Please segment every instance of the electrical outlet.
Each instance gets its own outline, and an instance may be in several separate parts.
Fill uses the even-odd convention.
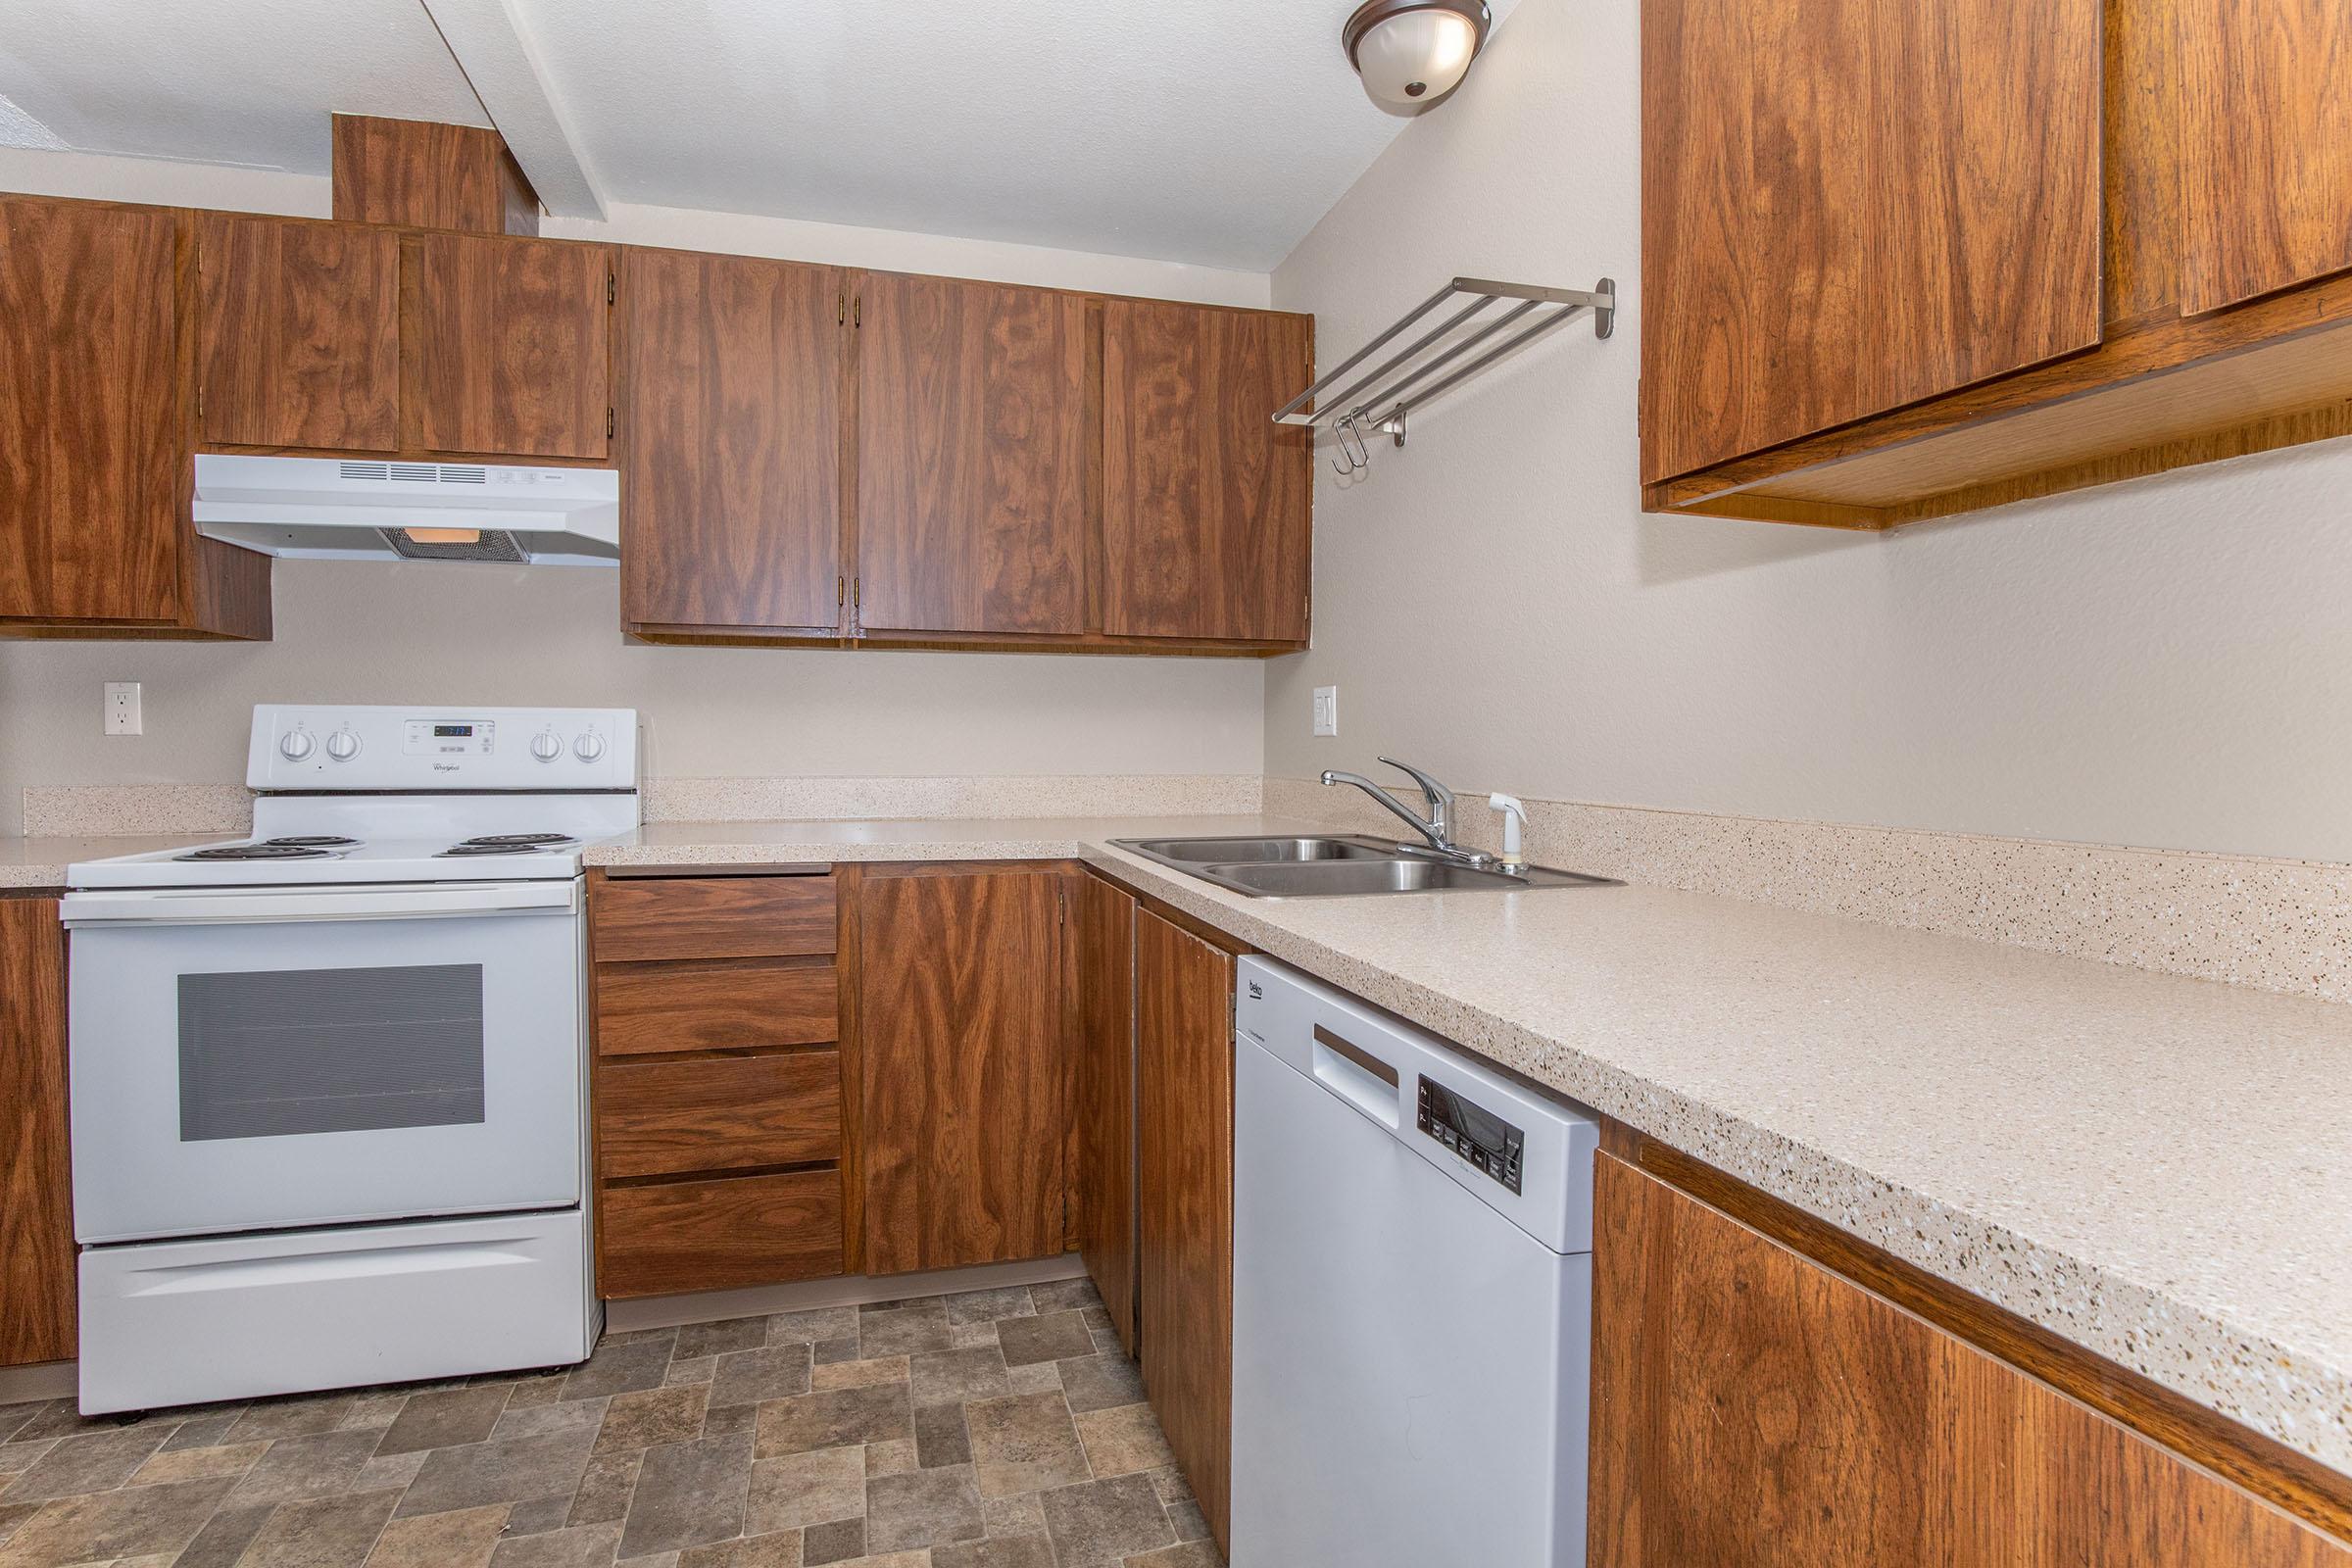
[[[1313,688],[1313,719],[1312,734],[1318,737],[1337,736],[1339,732],[1338,710],[1338,689],[1335,685]]]
[[[141,685],[137,682],[109,682],[104,685],[103,706],[103,729],[106,736],[137,735],[142,733]]]

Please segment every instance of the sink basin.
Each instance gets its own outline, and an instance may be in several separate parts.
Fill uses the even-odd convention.
[[[1519,875],[1448,862],[1414,854],[1396,842],[1356,836],[1112,840],[1115,845],[1217,886],[1254,898],[1354,897],[1450,891],[1508,891],[1618,885],[1608,880],[1545,867],[1529,867]]]
[[[1116,841],[1119,845],[1167,863],[1218,863],[1298,862],[1396,858],[1398,849],[1395,843],[1356,837],[1263,837],[1259,838],[1173,838]]]

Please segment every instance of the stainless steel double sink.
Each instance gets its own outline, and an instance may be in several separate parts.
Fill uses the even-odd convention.
[[[1171,838],[1112,840],[1114,846],[1233,892],[1255,898],[1349,897],[1446,891],[1516,891],[1619,885],[1607,879],[1532,865],[1516,873],[1437,858],[1402,843],[1364,836],[1341,836]]]

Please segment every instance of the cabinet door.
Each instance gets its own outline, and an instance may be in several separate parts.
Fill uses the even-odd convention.
[[[1136,1348],[1136,1114],[1134,983],[1134,928],[1138,906],[1133,896],[1091,875],[1079,880],[1077,899],[1079,1020],[1073,1113],[1077,1166],[1073,1174],[1074,1229],[1082,1257],[1102,1298],[1121,1342],[1132,1356]]]
[[[1931,1568],[2053,1568],[2129,1563],[2137,1568],[2352,1568],[2352,1554],[2267,1505],[1973,1347],[1621,1161],[1597,1158],[1593,1439],[1590,1559],[1594,1568],[1675,1568],[1693,1563],[1737,1563],[1759,1568],[1865,1568],[1899,1563]]]
[[[414,237],[415,312],[405,334],[410,450],[493,456],[602,459],[609,454],[608,325],[608,254],[602,246],[495,236],[429,233]]]
[[[622,617],[633,625],[836,632],[841,626],[840,468],[842,371],[841,275],[831,270],[764,260],[665,251],[626,251],[622,299],[625,493],[622,543]]]
[[[179,218],[171,211],[0,196],[0,619],[171,621],[183,612],[179,575],[187,460],[176,324]]]
[[[858,1009],[861,1055],[865,1269],[880,1274],[1054,1255],[1063,1250],[1063,1095],[1066,1022],[1062,929],[1065,873],[1050,869],[910,870],[866,872],[859,895]]]
[[[860,626],[864,629],[1075,635],[1085,630],[1085,563],[1093,452],[1086,297],[1056,291],[917,276],[867,274],[858,285],[858,538]]]
[[[1140,1332],[1145,1382],[1152,1407],[1220,1544],[1226,1540],[1230,1495],[1231,1449],[1233,1176],[1233,958],[1147,910],[1135,915],[1135,1005],[1139,1112]]]
[[[1642,10],[1642,475],[1650,483],[2089,347],[2101,338],[2101,0],[2049,0],[2028,24],[2002,0],[1645,0]]]
[[[55,899],[0,897],[0,1366],[66,1359],[76,1352],[76,1252],[72,1215],[67,1089],[66,943]]]
[[[1103,630],[1110,635],[1285,643],[1305,640],[1312,469],[1306,430],[1271,424],[1271,415],[1312,380],[1312,318],[1170,303],[1113,299],[1103,307]]]
[[[389,452],[399,441],[399,236],[393,231],[349,224],[206,214],[200,220],[200,433],[205,443]]]
[[[2182,310],[2195,315],[2352,267],[2352,94],[2345,82],[2352,66],[2352,13],[2338,0],[2180,0],[2180,137],[2183,250]]]

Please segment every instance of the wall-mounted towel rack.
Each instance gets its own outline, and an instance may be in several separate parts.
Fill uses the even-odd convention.
[[[1275,414],[1275,423],[1335,429],[1340,449],[1339,472],[1355,472],[1370,466],[1366,430],[1391,435],[1398,448],[1404,445],[1409,409],[1441,395],[1585,311],[1592,312],[1597,338],[1612,336],[1615,311],[1615,283],[1605,276],[1590,291],[1456,277]],[[1466,297],[1468,303],[1337,392],[1325,392],[1449,301]],[[1484,314],[1498,304],[1506,307],[1492,316]]]

